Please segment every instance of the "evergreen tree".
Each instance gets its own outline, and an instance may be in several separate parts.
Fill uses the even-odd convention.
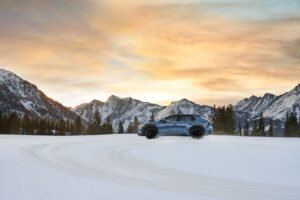
[[[132,132],[135,133],[137,132],[139,124],[140,124],[137,117],[135,115],[134,120],[134,121],[132,125],[133,129]]]
[[[42,119],[42,118],[38,120],[38,134],[41,135],[46,135],[47,133],[46,125],[45,120],[46,119]]]
[[[31,134],[30,132],[30,128],[31,122],[28,114],[27,113],[23,116],[22,123],[22,134]]]
[[[84,128],[82,124],[82,120],[80,116],[79,116],[75,119],[74,130],[75,134],[79,134],[78,135],[82,134],[82,132]]]
[[[242,134],[242,128],[241,121],[239,119],[238,126],[238,135],[241,136]]]
[[[18,115],[16,113],[12,113],[9,117],[8,121],[9,129],[9,133],[14,134],[19,134],[20,130],[20,121]]]
[[[300,137],[300,116],[299,114],[298,121],[298,128],[297,137]]]
[[[119,121],[118,124],[118,131],[116,131],[120,134],[124,133],[124,129],[122,121]]]
[[[234,134],[235,127],[235,123],[234,118],[235,117],[232,104],[226,107],[225,106],[216,108],[214,114],[212,118],[213,122],[213,126],[216,134],[230,134],[230,135]]]
[[[133,128],[133,124],[130,120],[127,130],[127,133],[133,133],[134,132]]]
[[[154,122],[155,121],[155,117],[153,111],[150,117],[150,122]]]
[[[260,136],[266,136],[265,131],[265,126],[263,114],[261,111],[260,116],[258,123],[258,130],[257,135]]]
[[[47,134],[49,135],[53,135],[53,131],[55,130],[55,122],[53,120],[49,120],[47,124],[48,124],[47,127]]]
[[[273,124],[273,120],[271,118],[269,124],[270,124],[269,131],[269,136],[272,137],[274,136]]]
[[[251,136],[258,136],[258,123],[256,119],[254,120],[253,129],[251,133]]]
[[[0,134],[3,133],[3,119],[1,111],[0,112]]]
[[[244,132],[244,136],[249,136],[249,123],[247,118],[245,121]]]
[[[2,115],[2,133],[6,134],[9,133],[9,121],[8,117],[4,115],[3,117]]]
[[[60,119],[58,123],[58,135],[65,135],[66,133],[66,122],[62,119]]]
[[[284,134],[286,137],[297,137],[298,135],[299,130],[298,129],[298,123],[296,115],[293,112],[289,113],[291,114],[287,113],[287,118],[285,123],[285,127]]]
[[[113,129],[111,120],[109,116],[108,116],[106,120],[106,121],[102,127],[101,134],[108,134],[113,133]]]
[[[92,121],[89,124],[87,130],[87,134],[95,135],[96,134],[101,134],[102,132],[101,122],[102,123],[101,117],[98,111],[98,109],[94,114]]]

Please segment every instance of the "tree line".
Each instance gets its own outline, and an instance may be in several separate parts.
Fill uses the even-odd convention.
[[[24,114],[21,118],[17,113],[13,113],[8,116],[0,114],[0,134],[7,134],[50,135],[83,135],[110,134],[114,132],[112,122],[109,116],[104,121],[97,110],[90,121],[86,123],[79,116],[74,120],[62,120],[64,119],[57,120],[42,118],[30,117],[28,114]],[[251,120],[247,119],[243,121],[241,119],[237,122],[234,110],[232,105],[217,107],[213,108],[212,122],[215,134],[250,136],[274,136],[274,132],[273,119],[265,119],[262,112],[257,119]],[[300,137],[300,121],[295,113],[291,112],[286,114],[286,120],[284,124],[284,128],[283,135],[286,137]],[[140,124],[139,119],[135,116],[133,120],[129,122],[127,129],[125,129],[125,125],[123,121],[118,121],[115,128],[115,132],[120,134],[125,133],[136,133]],[[149,121],[154,121],[154,114],[152,114]],[[266,124],[268,124],[268,128],[266,128]]]
[[[235,131],[235,117],[232,104],[227,106],[219,107],[214,106],[213,110],[213,114],[212,121],[214,130],[214,134],[220,134],[229,135],[233,135]]]
[[[75,121],[69,120],[62,120],[64,119],[56,120],[43,118],[31,117],[27,114],[24,114],[21,118],[17,113],[13,113],[8,116],[4,115],[2,115],[0,111],[0,134],[13,134],[46,135],[74,135],[80,132],[83,126],[82,127],[80,116]]]
[[[104,122],[102,119],[100,114],[97,110],[94,115],[90,121],[86,125],[83,121],[79,115],[75,120],[62,120],[64,119],[56,120],[44,118],[32,117],[25,113],[21,118],[17,113],[13,113],[9,115],[3,115],[0,111],[0,134],[17,134],[40,135],[87,135],[106,134],[110,134],[114,132],[112,122],[108,116]],[[137,117],[135,116],[133,121],[129,123],[128,127],[125,131],[124,122],[118,121],[116,133],[136,133],[140,123]],[[154,120],[153,114],[150,118]]]
[[[234,110],[232,105],[227,105],[229,106],[217,107],[214,106],[212,119],[214,131],[214,134],[236,135],[245,136],[267,136],[274,137],[274,129],[273,120],[271,119],[264,118],[263,113],[260,113],[259,117],[253,120],[246,119],[245,121],[239,120],[237,122]],[[283,136],[288,137],[300,137],[300,116],[297,120],[297,116],[294,112],[289,113],[289,111],[286,116],[286,120],[284,126]],[[268,129],[266,125],[266,124],[268,124]]]

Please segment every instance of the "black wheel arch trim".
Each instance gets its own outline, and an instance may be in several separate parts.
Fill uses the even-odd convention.
[[[145,131],[150,128],[154,128],[156,131],[158,135],[159,131],[156,125],[152,125],[148,124],[150,125],[145,125],[142,129],[141,131],[143,135],[145,135]]]
[[[201,125],[193,125],[189,130],[190,134],[192,130],[196,128],[199,129],[200,129],[204,132],[202,133],[205,134],[205,128]]]

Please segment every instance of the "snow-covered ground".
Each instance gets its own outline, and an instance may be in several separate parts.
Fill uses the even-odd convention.
[[[187,137],[161,137],[155,140],[150,140],[134,135],[80,136],[68,137],[22,136],[0,135],[0,200],[115,200],[126,199],[133,200],[188,199],[219,200],[278,200],[300,200],[300,139],[286,138],[267,138],[216,136],[208,136],[198,141]]]

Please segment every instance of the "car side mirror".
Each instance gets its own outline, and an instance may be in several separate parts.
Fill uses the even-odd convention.
[[[160,120],[161,123],[165,123],[168,122],[164,119]]]

